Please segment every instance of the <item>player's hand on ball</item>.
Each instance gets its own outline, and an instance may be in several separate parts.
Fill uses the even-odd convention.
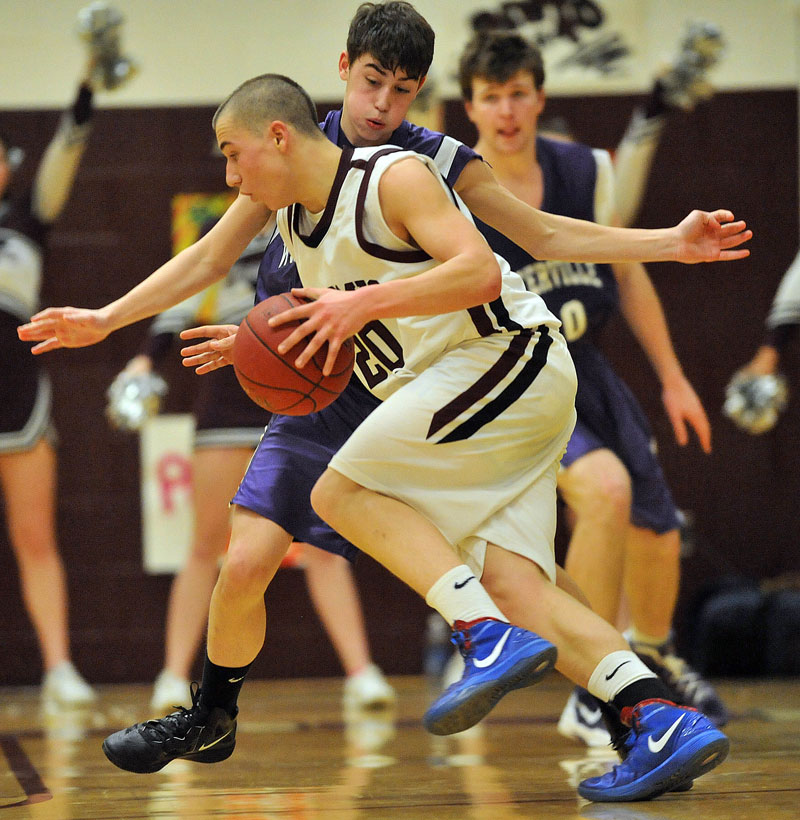
[[[272,317],[269,323],[273,328],[287,322],[302,320],[300,325],[279,345],[278,352],[283,354],[304,338],[309,337],[308,343],[295,361],[296,366],[301,369],[327,341],[328,350],[322,373],[327,377],[333,371],[339,351],[345,340],[356,334],[366,323],[367,319],[362,310],[364,287],[354,291],[342,291],[326,288],[293,288],[291,294],[297,298],[311,300],[306,303],[282,312]]]
[[[699,262],[730,261],[747,257],[751,251],[745,248],[735,249],[752,237],[752,231],[746,228],[746,224],[743,220],[735,221],[733,213],[723,208],[712,212],[694,210],[676,226],[679,237],[676,257],[677,261],[690,264]]]
[[[242,388],[253,401],[270,412],[291,415],[304,415],[322,410],[336,399],[346,387],[352,375],[355,359],[355,346],[352,338],[345,338],[340,347],[332,369],[327,375],[322,372],[329,355],[327,341],[317,345],[317,353],[309,357],[302,355],[310,342],[318,338],[315,332],[293,336],[295,330],[310,320],[300,318],[273,326],[271,319],[279,315],[291,313],[292,309],[310,307],[295,294],[286,292],[274,295],[256,304],[247,314],[240,326],[233,347],[233,365],[236,376]],[[289,338],[298,338],[297,343],[288,343]],[[301,367],[296,364],[301,360],[306,363]],[[281,352],[284,341],[288,346]]]
[[[36,355],[65,347],[74,348],[92,345],[105,339],[113,329],[104,310],[93,310],[69,307],[48,308],[33,315],[28,323],[22,325],[17,328],[18,337],[23,341],[34,341],[39,342],[32,349],[32,353]]]
[[[233,347],[238,329],[238,325],[206,325],[181,331],[180,338],[185,340],[194,339],[205,339],[201,342],[182,348],[181,352],[183,366],[195,369],[197,374],[202,375],[224,367],[233,363]]]

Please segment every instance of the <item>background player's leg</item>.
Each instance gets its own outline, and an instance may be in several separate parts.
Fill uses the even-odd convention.
[[[23,600],[37,634],[45,672],[43,694],[58,703],[71,704],[85,703],[94,699],[94,693],[71,665],[68,630],[67,586],[64,567],[57,545],[55,513],[56,455],[51,445],[43,438],[29,451],[0,455],[0,472],[9,534],[19,568]]]
[[[628,472],[617,456],[606,448],[591,451],[560,471],[558,478],[559,491],[568,507],[572,530],[565,563],[568,573],[587,596],[595,613],[611,623],[615,622],[621,594],[625,553],[625,541],[629,526],[631,498],[631,486]]]
[[[680,537],[678,529],[660,535],[650,530],[632,526],[628,530],[625,561],[624,586],[632,624],[638,631],[662,642],[668,638],[672,627],[673,616],[678,596],[680,576]]]
[[[632,532],[628,539],[625,575],[625,595],[630,610],[631,626],[626,635],[632,647],[675,691],[677,699],[702,711],[718,726],[724,726],[729,719],[729,710],[712,685],[678,655],[672,639],[672,622],[678,595],[680,576],[680,533],[676,529],[661,535],[649,530],[631,527]]]
[[[236,504],[233,508],[230,543],[212,595],[209,613],[207,648],[201,687],[193,691],[191,708],[178,711],[156,721],[148,721],[110,735],[103,744],[105,755],[116,765],[126,770],[143,773],[155,772],[178,757],[207,763],[221,761],[230,756],[235,748],[239,694],[250,665],[264,644],[266,621],[264,594],[288,549],[292,539],[288,532],[273,522]]]
[[[360,708],[383,706],[394,700],[394,692],[372,660],[362,609],[355,580],[349,562],[341,556],[304,544],[303,549],[303,560],[307,585],[314,607],[339,658],[346,677],[344,695],[345,705]]]

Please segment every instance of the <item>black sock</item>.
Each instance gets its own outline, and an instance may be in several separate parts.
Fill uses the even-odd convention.
[[[632,708],[642,701],[652,699],[673,700],[673,696],[670,690],[660,678],[654,677],[636,680],[621,690],[611,701],[614,707],[621,712],[626,708]]]
[[[238,713],[237,700],[250,664],[242,667],[226,667],[217,665],[210,661],[206,653],[203,672],[199,704],[202,710],[210,711],[214,708],[222,708],[234,719]]]
[[[607,703],[603,701],[595,696],[591,696],[595,702],[602,715],[603,720],[608,731],[612,742],[612,746],[623,758],[625,751],[623,742],[629,731],[629,727],[622,722],[619,711],[612,703]]]

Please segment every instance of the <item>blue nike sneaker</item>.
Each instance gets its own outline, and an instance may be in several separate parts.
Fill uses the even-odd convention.
[[[626,751],[623,761],[606,774],[584,780],[578,785],[578,793],[586,799],[599,802],[625,802],[651,799],[668,791],[686,790],[692,780],[704,774],[723,762],[729,752],[729,739],[701,713],[690,707],[679,706],[667,701],[654,699],[641,702],[630,712],[631,732],[625,743]],[[627,723],[628,715],[622,714]]]
[[[437,735],[446,735],[464,731],[479,722],[505,694],[513,690],[531,685],[554,667],[557,655],[556,647],[535,633],[492,618],[484,618],[470,622],[456,621],[451,641],[459,650],[464,660],[464,671],[462,677],[446,689],[424,714],[423,723],[428,731]]]

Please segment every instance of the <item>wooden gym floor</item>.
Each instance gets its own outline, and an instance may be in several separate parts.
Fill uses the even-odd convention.
[[[611,820],[735,820],[742,818],[796,820],[800,815],[800,679],[721,682],[719,688],[735,715],[727,729],[733,745],[728,760],[696,783],[692,791],[634,804],[592,804],[577,798],[574,783],[611,765],[611,756],[587,753],[585,747],[558,736],[555,725],[570,688],[557,674],[540,685],[510,694],[478,728],[448,739],[428,735],[419,722],[430,696],[421,677],[392,678],[399,696],[396,708],[386,715],[373,714],[346,720],[341,710],[341,683],[338,679],[250,681],[243,690],[236,750],[230,760],[207,766],[177,760],[155,775],[136,775],[116,769],[104,758],[100,743],[108,733],[150,716],[146,707],[150,692],[147,686],[102,686],[100,703],[92,711],[42,714],[36,688],[7,688],[0,691],[0,820],[130,820],[134,818],[264,820],[401,820],[510,820],[520,818],[603,818]]]

